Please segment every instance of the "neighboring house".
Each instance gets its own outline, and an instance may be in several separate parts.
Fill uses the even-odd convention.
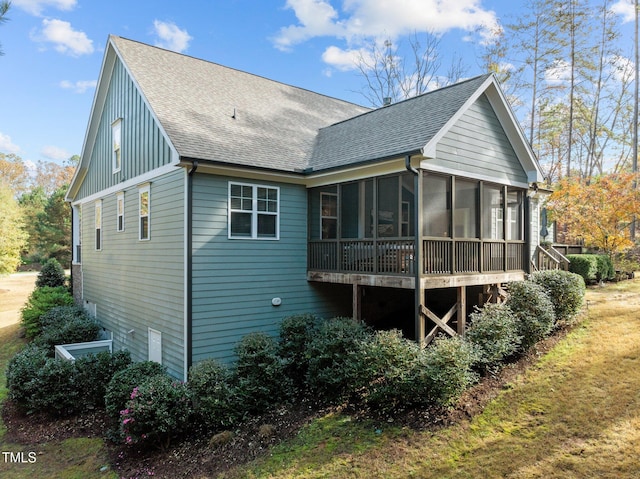
[[[111,35],[107,45],[80,162],[66,198],[73,205],[73,280],[75,298],[97,317],[117,348],[129,348],[134,358],[161,361],[175,377],[185,378],[190,364],[209,357],[232,361],[234,345],[247,333],[261,330],[275,335],[283,317],[308,311],[325,317],[351,315],[378,327],[399,327],[418,341],[429,341],[431,324],[454,335],[452,321],[462,333],[467,312],[503,283],[523,279],[530,268],[538,239],[539,212],[536,183],[542,181],[540,168],[493,75],[484,75],[379,109],[370,109],[204,61]]]

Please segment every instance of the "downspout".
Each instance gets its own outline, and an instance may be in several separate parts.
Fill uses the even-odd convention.
[[[186,337],[185,337],[187,361],[187,373],[192,364],[192,274],[193,270],[192,253],[193,248],[192,229],[193,185],[193,176],[197,170],[198,166],[198,160],[193,160],[192,165],[188,172],[187,183],[187,213],[186,254],[187,255],[186,262],[186,285],[187,293],[185,299],[186,303]]]
[[[421,345],[423,345],[424,339],[424,329],[421,314],[422,300],[421,279],[422,251],[420,242],[421,222],[420,199],[421,194],[420,185],[420,180],[421,176],[419,171],[411,165],[411,159],[410,155],[405,155],[405,166],[407,170],[414,175],[414,234],[415,238],[414,257],[414,310],[415,332],[415,340]]]

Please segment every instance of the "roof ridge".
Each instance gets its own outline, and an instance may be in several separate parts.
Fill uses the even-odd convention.
[[[196,61],[206,63],[224,69],[251,76],[258,79],[313,94],[313,95],[320,96],[333,100],[363,108],[372,109],[354,102],[346,100],[325,94],[270,78],[265,76],[250,72],[226,65],[217,62],[175,51],[155,45],[151,45],[144,42],[113,34],[109,35],[110,40],[113,38],[137,44],[143,47],[155,49],[167,53],[176,55]]]

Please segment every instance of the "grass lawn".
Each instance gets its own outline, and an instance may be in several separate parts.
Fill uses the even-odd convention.
[[[425,432],[350,421],[348,417],[329,416],[309,425],[295,440],[279,446],[267,457],[226,477],[275,478],[554,478],[638,478],[640,473],[640,279],[589,290],[587,318],[533,367],[510,384],[477,417],[448,428]]]

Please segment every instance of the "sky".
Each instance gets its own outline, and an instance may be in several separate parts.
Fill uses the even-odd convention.
[[[370,106],[362,93],[363,79],[354,68],[354,55],[373,42],[388,38],[397,43],[407,42],[412,32],[428,30],[440,36],[443,62],[457,54],[468,67],[467,76],[483,74],[479,56],[494,27],[514,20],[525,0],[186,0],[180,2],[159,0],[12,0],[6,22],[0,24],[0,41],[4,55],[0,57],[0,153],[19,155],[25,162],[52,161],[59,163],[81,152],[108,36],[112,34],[175,51],[366,106]],[[632,0],[615,0],[612,6],[624,22],[623,42],[633,43]]]

